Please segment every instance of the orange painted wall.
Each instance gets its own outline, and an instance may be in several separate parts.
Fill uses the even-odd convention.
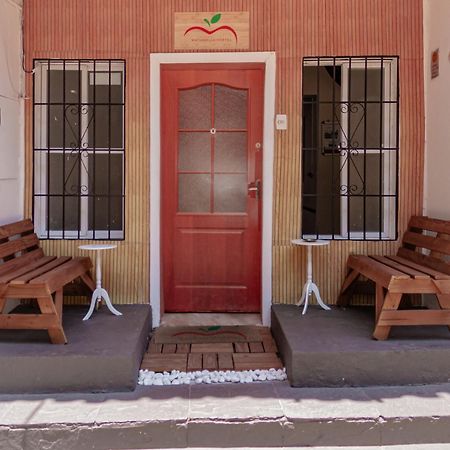
[[[126,239],[105,261],[105,282],[117,303],[144,303],[149,301],[149,92],[149,54],[156,52],[173,52],[174,11],[250,11],[250,51],[275,51],[277,59],[276,112],[288,114],[289,130],[277,131],[274,166],[273,302],[294,303],[300,292],[304,275],[305,255],[302,249],[294,248],[289,241],[300,233],[301,99],[301,61],[304,56],[400,55],[400,147],[399,233],[403,231],[411,213],[421,213],[423,197],[424,125],[422,17],[422,0],[76,0],[24,0],[26,67],[31,68],[33,58],[123,58],[127,60],[126,173]],[[343,277],[346,258],[350,252],[394,253],[398,243],[334,242],[319,253],[315,261],[315,273],[325,299],[334,304]],[[26,214],[31,215],[32,193],[32,102],[28,98],[26,105]],[[46,251],[56,254],[78,254],[79,241],[49,241],[43,243]],[[27,75],[27,96],[31,97],[31,78]]]

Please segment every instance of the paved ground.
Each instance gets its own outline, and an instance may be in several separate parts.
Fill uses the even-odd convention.
[[[258,446],[300,448],[304,446],[338,446],[342,448],[399,445],[402,449],[407,444],[426,444],[424,449],[437,450],[446,447],[429,445],[450,443],[450,384],[410,387],[338,388],[292,388],[285,382],[270,383],[152,387],[139,387],[135,392],[112,394],[71,394],[8,396],[0,396],[0,449],[49,449],[80,450],[84,449],[181,448],[189,446],[207,448],[233,447],[254,448]]]
[[[418,445],[410,444],[412,445],[390,446],[371,446],[362,448],[353,446],[349,447],[310,447],[252,447],[251,450],[312,450],[310,449],[319,450],[446,450],[450,449],[450,444],[430,444]],[[214,450],[247,450],[247,448],[237,447],[230,448],[222,447],[215,447]],[[189,446],[189,450],[205,450],[205,448],[198,447],[194,448]],[[177,449],[163,449],[166,450],[179,450]]]

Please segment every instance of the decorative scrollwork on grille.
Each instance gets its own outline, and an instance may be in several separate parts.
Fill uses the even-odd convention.
[[[88,147],[87,134],[94,118],[94,109],[92,105],[71,105],[66,106],[64,113],[64,121],[68,126],[70,133],[69,153],[71,158],[71,165],[70,170],[66,174],[64,182],[64,193],[71,194],[88,195],[88,186],[82,183],[76,184],[70,183],[71,177],[74,172],[78,167],[85,172],[90,180],[92,177],[85,162],[89,156]],[[87,116],[87,121],[81,119],[81,123],[74,122],[74,118],[81,118],[81,116]],[[82,130],[82,124],[86,122],[86,126]],[[80,173],[78,177],[80,181],[82,177]]]
[[[341,195],[358,195],[365,192],[365,180],[355,162],[355,157],[361,154],[361,143],[355,137],[362,124],[364,123],[364,118],[366,114],[366,109],[364,103],[358,102],[344,102],[336,105],[334,111],[333,127],[329,135],[333,136],[332,151],[332,155],[339,155],[341,160],[340,165],[340,175],[344,170],[352,173],[352,182],[348,184],[343,184],[337,183],[335,187],[336,191]],[[348,124],[353,124],[346,127],[342,125],[344,115],[347,115],[346,120]],[[354,115],[356,119],[355,123],[351,120]],[[339,136],[336,140],[334,136]]]

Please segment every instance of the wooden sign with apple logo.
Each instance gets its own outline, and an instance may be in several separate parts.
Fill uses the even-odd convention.
[[[249,12],[199,12],[183,13],[175,12],[175,34],[174,45],[176,50],[189,49],[249,49]]]

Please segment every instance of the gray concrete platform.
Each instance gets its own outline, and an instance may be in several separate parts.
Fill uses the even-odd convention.
[[[88,307],[64,307],[63,324],[68,341],[67,345],[53,345],[49,343],[48,335],[45,331],[23,330],[0,330],[0,393],[31,393],[80,391],[85,392],[100,392],[133,390],[136,386],[139,367],[151,327],[150,307],[146,305],[127,305],[118,307],[124,316],[114,316],[104,307],[95,313],[90,320],[83,323],[82,319]]]
[[[305,316],[301,316],[301,309],[294,305],[272,305],[272,331],[287,370],[288,377],[292,386],[309,387],[401,385],[445,383],[450,382],[450,333],[447,327],[432,326],[412,327],[393,327],[389,339],[385,341],[376,341],[371,338],[374,326],[373,309],[361,307],[342,309],[334,307],[331,311],[326,311],[314,306],[310,307]]]
[[[291,388],[287,382],[266,382],[251,384],[194,385],[151,387],[138,386],[134,392],[121,393],[0,396],[0,449],[43,450],[130,449],[177,448],[195,447],[209,449],[224,447],[256,448],[261,447],[327,447],[360,448],[382,446],[426,445],[430,449],[450,442],[450,384],[429,386],[353,388]]]

